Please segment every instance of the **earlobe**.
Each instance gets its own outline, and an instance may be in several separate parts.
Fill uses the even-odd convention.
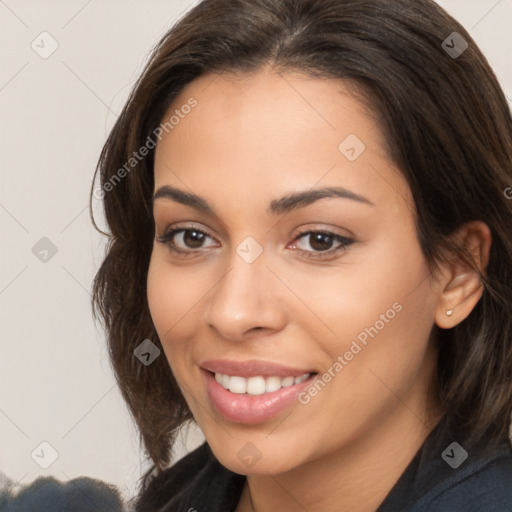
[[[482,296],[484,288],[479,273],[467,263],[457,258],[447,270],[447,275],[435,315],[435,322],[438,327],[445,329],[452,328],[467,318]],[[458,243],[465,247],[472,256],[477,268],[484,274],[488,263],[492,238],[489,227],[483,221],[473,221],[464,225],[458,230],[456,235]]]

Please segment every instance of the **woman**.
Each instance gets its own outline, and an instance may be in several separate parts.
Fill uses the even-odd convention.
[[[160,40],[104,147],[98,166],[106,219],[110,230],[108,251],[95,279],[94,308],[105,323],[113,366],[154,468],[145,478],[135,507],[140,511],[398,511],[483,510],[504,512],[512,509],[512,452],[508,436],[512,404],[512,204],[506,191],[512,184],[512,122],[506,100],[488,63],[464,28],[430,0],[205,0],[193,8]],[[190,418],[198,423],[207,441],[172,467],[167,468],[177,430]]]

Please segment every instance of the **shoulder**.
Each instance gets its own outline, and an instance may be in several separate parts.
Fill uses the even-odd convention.
[[[234,473],[221,465],[212,452],[208,444],[204,443],[181,459],[169,468],[158,474],[152,479],[137,499],[135,507],[136,512],[172,511],[176,512],[194,510],[203,510],[227,512],[237,506],[246,476]]]
[[[459,443],[454,440],[460,436],[449,431],[441,422],[431,433],[379,508],[378,512],[447,512],[512,512],[512,448],[510,440],[504,440],[496,446],[491,446],[483,440],[476,442],[466,440]]]
[[[505,445],[493,453],[481,453],[472,459],[468,453],[468,464],[463,471],[452,470],[453,474],[422,499],[423,507],[420,509],[429,512],[479,512],[483,510],[487,512],[512,512],[512,452],[509,445]]]

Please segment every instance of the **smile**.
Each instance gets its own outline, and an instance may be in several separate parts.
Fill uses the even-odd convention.
[[[201,372],[211,408],[227,420],[237,423],[252,425],[260,424],[273,419],[291,407],[298,404],[298,397],[301,392],[310,385],[313,379],[317,376],[316,372],[303,373],[299,376],[252,375],[245,377],[224,373],[209,371],[202,368]]]
[[[288,376],[283,378],[278,376],[268,376],[270,377],[256,376],[245,378],[237,375],[232,376],[225,374],[215,372],[215,379],[223,388],[233,393],[239,394],[260,395],[277,391],[282,388],[292,386],[300,383],[310,377],[311,373],[306,373],[299,377]]]

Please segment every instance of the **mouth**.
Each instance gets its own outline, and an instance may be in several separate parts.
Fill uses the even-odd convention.
[[[314,373],[306,373],[299,377],[287,376],[286,377],[272,376],[265,377],[261,376],[254,376],[247,378],[239,376],[215,372],[210,372],[218,383],[225,389],[236,394],[261,395],[275,392],[283,388],[289,387],[300,383],[308,379]]]
[[[300,393],[310,385],[318,373],[313,371],[295,375],[278,375],[268,374],[273,371],[267,367],[266,375],[254,375],[243,376],[234,374],[208,370],[201,366],[201,372],[209,399],[211,408],[225,419],[237,423],[248,425],[254,425],[264,423],[276,417],[294,405],[299,405],[298,397]],[[250,371],[245,367],[246,373],[255,373],[254,367]]]

